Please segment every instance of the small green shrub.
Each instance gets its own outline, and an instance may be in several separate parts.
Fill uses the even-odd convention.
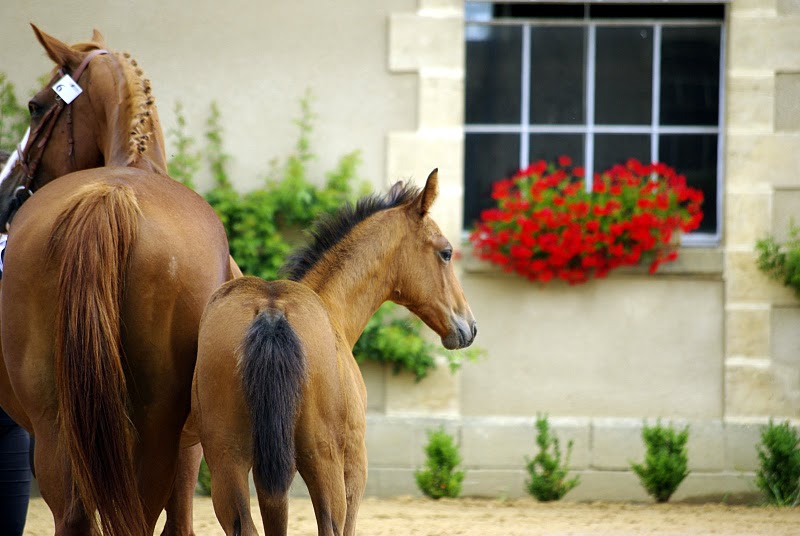
[[[0,150],[11,152],[22,137],[29,123],[29,116],[26,108],[20,104],[17,98],[14,86],[8,79],[4,73],[0,73]]]
[[[789,227],[789,235],[786,242],[780,244],[772,235],[756,241],[756,250],[758,254],[757,263],[758,268],[772,279],[780,282],[794,291],[796,296],[800,299],[800,228],[791,220]]]
[[[532,459],[526,458],[528,472],[530,476],[530,480],[526,482],[528,493],[540,501],[550,501],[559,500],[571,490],[578,485],[580,481],[579,477],[568,479],[569,463],[573,444],[572,440],[568,442],[566,456],[562,465],[560,445],[559,439],[551,434],[547,415],[538,415],[536,421],[537,437],[536,442],[539,448],[539,453]]]
[[[459,450],[452,437],[445,432],[442,426],[437,430],[428,432],[429,441],[425,448],[427,457],[424,470],[415,471],[416,483],[420,490],[427,496],[434,499],[445,497],[455,498],[460,495],[464,472],[456,469],[461,462]]]
[[[199,469],[197,485],[197,491],[200,495],[207,496],[211,496],[211,475],[208,466],[204,457],[203,456]]]
[[[689,473],[688,466],[688,456],[686,446],[688,440],[689,430],[688,425],[679,433],[670,426],[662,426],[659,419],[655,426],[650,427],[645,424],[642,432],[642,436],[646,449],[645,459],[643,464],[631,463],[632,469],[638,476],[642,485],[651,496],[658,502],[667,502],[674,492]]]
[[[780,506],[796,506],[800,501],[800,439],[797,432],[788,421],[776,425],[770,420],[769,425],[762,429],[761,438],[761,444],[757,448],[760,466],[756,474],[756,483],[767,499],[769,503]]]

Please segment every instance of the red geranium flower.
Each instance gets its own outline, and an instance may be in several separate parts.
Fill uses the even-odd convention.
[[[573,160],[563,155],[554,166],[539,160],[513,176],[496,182],[491,193],[498,206],[482,212],[480,221],[470,236],[476,255],[535,281],[544,282],[557,278],[576,284],[594,277],[603,278],[614,267],[648,262],[650,271],[655,272],[661,264],[675,260],[678,254],[672,240],[675,232],[688,232],[697,228],[702,220],[702,192],[687,186],[685,177],[663,163],[646,165],[632,159],[595,176],[591,191],[586,191],[583,168],[570,168]]]

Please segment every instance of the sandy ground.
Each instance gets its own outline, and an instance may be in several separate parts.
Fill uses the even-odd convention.
[[[579,535],[613,535],[617,536],[652,535],[800,535],[800,508],[786,509],[717,505],[656,504],[558,503],[542,504],[529,499],[504,501],[467,499],[435,501],[415,498],[379,499],[364,499],[359,516],[358,533],[362,535],[389,536],[448,536],[463,535],[486,536]],[[292,499],[290,505],[289,534],[316,535],[316,526],[310,501],[302,499]],[[25,536],[43,536],[53,534],[52,518],[44,500],[36,498],[31,501]],[[195,497],[195,530],[198,536],[222,534],[213,512],[210,498]],[[260,518],[256,508],[254,512],[255,521],[260,527]],[[163,515],[158,527],[163,526]]]

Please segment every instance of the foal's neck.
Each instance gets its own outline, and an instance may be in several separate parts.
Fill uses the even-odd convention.
[[[391,209],[373,215],[357,225],[345,238],[329,250],[302,279],[301,283],[308,285],[320,296],[328,311],[331,319],[339,328],[352,349],[370,318],[389,297],[394,287],[398,247],[405,233],[397,225],[404,225],[403,215],[396,210]]]

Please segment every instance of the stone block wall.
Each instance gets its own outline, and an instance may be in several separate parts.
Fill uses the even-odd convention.
[[[797,357],[800,345],[794,333],[798,331],[798,303],[791,291],[765,277],[756,267],[755,241],[769,233],[784,240],[790,219],[800,220],[800,56],[797,52],[800,46],[800,3],[794,0],[750,0],[733,2],[729,8],[727,60],[725,192],[726,211],[724,232],[726,297],[725,314],[725,417],[730,420],[755,416],[800,417],[800,364]]]

